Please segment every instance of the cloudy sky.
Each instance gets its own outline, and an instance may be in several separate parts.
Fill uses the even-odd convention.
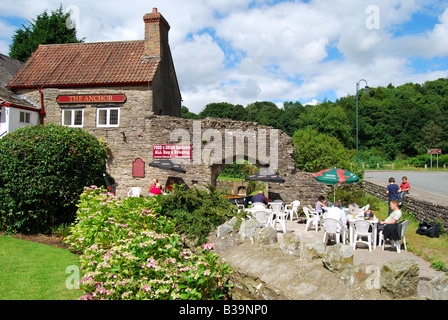
[[[210,102],[226,102],[245,105],[257,101],[272,101],[281,107],[284,101],[299,101],[303,104],[313,101],[334,100],[342,96],[355,93],[358,80],[365,79],[371,87],[386,86],[390,83],[396,86],[407,82],[420,83],[448,76],[448,0],[244,0],[134,0],[122,1],[46,0],[42,1],[20,0],[1,0],[0,5],[0,53],[8,54],[12,36],[16,30],[45,10],[51,11],[57,9],[61,3],[64,10],[71,9],[77,24],[78,36],[88,42],[113,41],[144,39],[143,15],[156,7],[171,25],[170,44],[185,106],[197,114]]]

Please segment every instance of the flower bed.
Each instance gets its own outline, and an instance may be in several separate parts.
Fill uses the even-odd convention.
[[[204,245],[202,255],[193,254],[189,249],[183,248],[175,231],[175,223],[158,212],[160,208],[156,198],[128,198],[120,200],[103,189],[94,186],[85,189],[81,197],[76,220],[67,239],[68,243],[77,251],[82,252],[81,261],[83,276],[80,285],[85,294],[79,299],[222,299],[226,291],[224,280],[231,271],[227,264],[217,264],[218,257],[213,251],[215,247],[211,244]]]

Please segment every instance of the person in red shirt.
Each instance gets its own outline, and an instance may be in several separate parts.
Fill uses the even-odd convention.
[[[162,193],[161,186],[158,182],[156,185],[156,186],[151,189],[151,193],[155,195],[161,194]]]
[[[405,175],[402,179],[402,184],[401,182],[400,187],[398,191],[399,201],[399,205],[401,205],[403,201],[403,197],[407,194],[408,194],[410,189],[410,185],[408,181],[407,183],[407,178]]]
[[[148,193],[151,193],[151,190],[157,185],[158,181],[158,180],[156,177],[154,180],[153,178],[153,183],[149,186]]]
[[[166,192],[170,192],[173,191],[174,181],[175,180],[170,180],[168,185],[166,187]]]

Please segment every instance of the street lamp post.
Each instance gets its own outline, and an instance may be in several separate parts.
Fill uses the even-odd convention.
[[[358,137],[359,133],[358,120],[358,98],[359,86],[361,82],[365,82],[365,89],[369,89],[368,85],[366,80],[362,79],[356,83],[356,164],[358,167]]]

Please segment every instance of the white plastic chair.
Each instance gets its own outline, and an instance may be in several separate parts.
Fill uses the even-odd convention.
[[[326,245],[328,238],[326,238],[330,235],[334,234],[335,235],[336,243],[340,242],[341,235],[343,244],[345,241],[345,227],[337,220],[330,218],[325,218],[327,219],[323,219],[322,223],[324,230],[324,234],[323,241]]]
[[[284,234],[287,232],[287,228],[286,223],[288,213],[287,213],[283,211],[283,212],[278,213],[277,211],[276,216],[275,224],[280,223],[281,227]]]
[[[370,208],[370,204],[368,204],[360,209],[362,211],[358,214],[361,215],[363,216],[365,212],[366,211]]]
[[[264,203],[260,202],[256,202],[252,203],[252,208],[255,209],[266,209],[266,205]]]
[[[270,215],[267,211],[261,210],[259,211],[255,211],[252,215],[255,219],[255,220],[259,222],[261,226],[265,227],[269,225],[270,223]]]
[[[299,200],[295,200],[290,204],[285,206],[285,210],[288,214],[291,220],[292,222],[293,220],[293,216],[295,212],[296,215],[298,220],[299,217],[298,212],[298,207],[300,206],[300,202]]]
[[[307,207],[303,207],[303,210],[306,216],[306,231],[308,231],[310,225],[313,225],[317,234],[318,231],[318,228],[320,217],[317,213],[318,212],[311,212],[309,208]]]
[[[275,229],[277,222],[278,224],[279,222],[282,227],[283,232],[286,233],[286,220],[288,213],[285,212],[285,208],[283,204],[283,202],[274,202],[269,204],[271,209],[272,209],[272,215],[275,216],[275,220],[273,220],[273,226]]]
[[[401,222],[401,238],[403,241],[405,251],[407,251],[406,241],[405,234],[407,228],[410,222],[409,220],[404,220],[406,221]],[[391,240],[391,245],[392,245],[394,241],[398,253],[402,252],[401,251],[401,241],[399,240],[396,241]],[[385,240],[383,234],[382,230],[379,235],[380,241],[380,246],[382,242],[382,251],[384,251]]]
[[[354,227],[353,236],[353,248],[355,251],[357,242],[361,242],[367,244],[370,252],[372,251],[372,232],[369,232],[369,228],[371,225],[368,221],[362,220],[358,220],[360,221],[355,221],[354,224],[353,229]],[[363,237],[367,237],[367,241],[363,241],[362,239]]]
[[[130,197],[140,197],[141,192],[141,188],[137,187],[133,187],[128,191],[127,196]]]
[[[284,206],[282,202],[271,202],[270,204],[269,202],[269,206],[273,211],[274,212],[282,212],[284,210]]]

